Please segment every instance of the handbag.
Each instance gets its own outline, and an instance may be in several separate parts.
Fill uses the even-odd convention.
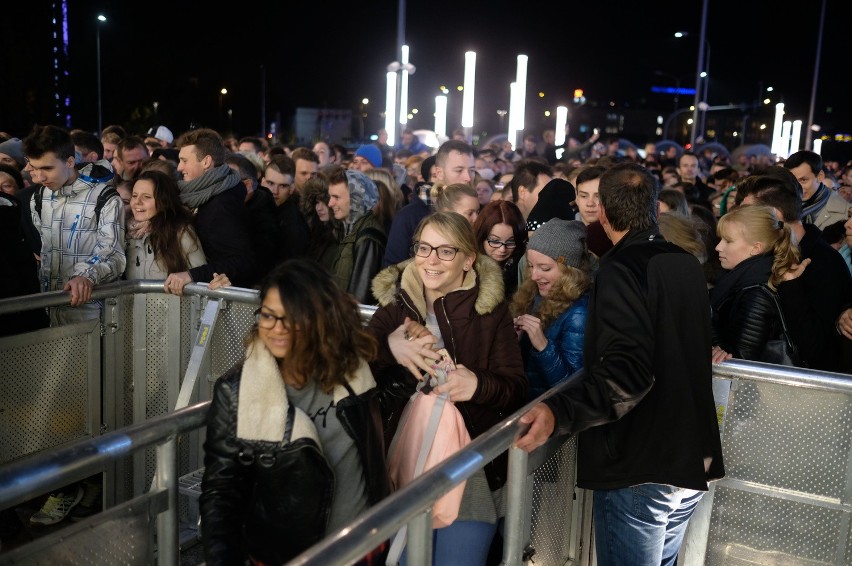
[[[471,442],[470,436],[460,411],[448,398],[447,394],[433,394],[429,382],[423,382],[423,386],[414,393],[407,403],[388,451],[388,471],[394,490],[404,487],[427,470],[439,464]],[[458,515],[466,481],[463,481],[437,500],[432,506],[433,528],[446,527],[453,523]],[[397,564],[405,545],[407,524],[398,530],[392,541],[386,564],[390,565]],[[452,369],[451,363],[449,367],[437,368],[437,383],[445,383],[447,369]]]
[[[779,365],[798,367],[804,367],[797,348],[791,338],[787,327],[786,320],[777,297],[777,294],[764,284],[758,285],[758,287],[770,296],[778,314],[782,329],[780,336],[774,339],[768,340],[764,348],[759,361]]]

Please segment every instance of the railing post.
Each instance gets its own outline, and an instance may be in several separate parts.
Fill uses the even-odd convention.
[[[507,483],[506,487],[507,503],[503,532],[504,542],[502,566],[521,564],[526,540],[529,534],[528,523],[525,516],[529,506],[527,505],[528,483],[527,469],[528,465],[528,452],[513,446],[509,448]]]
[[[433,547],[432,542],[433,537],[432,520],[432,510],[430,506],[424,513],[419,514],[408,523],[407,556],[406,564],[416,566],[430,566],[433,560],[432,551]]]
[[[179,563],[178,557],[179,553],[177,509],[177,440],[173,437],[157,446],[156,453],[157,462],[155,476],[156,485],[158,489],[165,489],[167,493],[168,508],[157,515],[157,562],[159,566],[172,566]]]

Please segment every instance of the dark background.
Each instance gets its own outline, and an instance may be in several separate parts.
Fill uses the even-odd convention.
[[[145,2],[67,0],[67,54],[54,50],[52,18],[61,9],[42,2],[5,4],[2,25],[5,52],[0,57],[0,129],[22,137],[35,122],[97,130],[96,15],[103,12],[109,20],[100,27],[103,125],[122,123],[138,134],[155,124],[165,124],[177,134],[193,126],[208,126],[240,136],[262,133],[261,107],[265,99],[266,123],[277,120],[285,135],[293,129],[292,118],[297,107],[347,109],[355,113],[353,136],[360,132],[357,116],[363,114],[366,135],[383,126],[386,66],[397,58],[398,2],[384,0],[358,3],[306,2],[227,3],[223,9],[207,3],[150,0]],[[561,104],[569,107],[572,135],[584,139],[588,127],[609,119],[607,131],[631,138],[637,145],[661,139],[644,122],[674,111],[673,95],[650,93],[652,85],[694,87],[702,7],[701,0],[660,1],[647,3],[514,1],[456,2],[408,0],[405,35],[416,71],[410,79],[410,108],[420,109],[410,127],[433,129],[434,98],[443,84],[450,88],[448,131],[459,125],[461,96],[454,88],[463,82],[464,51],[478,51],[474,135],[484,138],[505,130],[496,111],[509,106],[509,83],[514,80],[518,53],[529,55],[526,131],[537,134],[556,120],[543,114]],[[711,48],[709,105],[756,104],[764,88],[773,85],[772,106],[751,112],[751,123],[766,122],[771,135],[775,101],[786,102],[786,119],[809,119],[822,2],[709,0],[707,38]],[[828,0],[813,120],[829,136],[852,134],[852,114],[844,86],[850,51],[847,38],[852,5],[842,0]],[[578,109],[571,99],[575,88],[582,88],[588,102]],[[683,94],[677,107],[688,107],[695,97]],[[68,101],[53,98],[59,84]],[[691,34],[679,40],[672,36],[678,29]],[[54,59],[62,63],[60,72],[54,70]]]

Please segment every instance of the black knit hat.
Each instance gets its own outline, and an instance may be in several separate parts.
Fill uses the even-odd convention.
[[[541,189],[538,200],[528,216],[526,227],[527,231],[535,231],[550,219],[557,218],[565,220],[575,220],[576,211],[571,203],[576,199],[576,193],[572,184],[564,179],[555,178],[550,181]]]

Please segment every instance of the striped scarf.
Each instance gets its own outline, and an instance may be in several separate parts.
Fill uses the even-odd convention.
[[[803,207],[802,222],[813,224],[819,212],[827,203],[831,195],[830,189],[824,184],[820,183],[819,187],[809,199],[803,202]]]

